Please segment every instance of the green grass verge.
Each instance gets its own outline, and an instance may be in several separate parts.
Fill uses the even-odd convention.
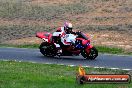
[[[23,45],[12,45],[4,44],[0,44],[0,47],[8,47],[21,48],[35,48],[33,49],[39,48],[40,45],[38,44],[33,44],[29,45],[31,44]]]
[[[119,48],[112,47],[104,46],[95,46],[99,52],[100,53],[104,53],[115,54],[119,54],[132,55],[132,52],[125,52],[123,49]],[[29,45],[31,44],[23,45],[10,45],[4,44],[0,44],[0,47],[10,47],[23,48],[35,48],[33,49],[38,48],[39,48],[39,45],[37,44],[33,44]]]
[[[112,47],[104,46],[96,46],[96,47],[100,53],[104,53],[115,54],[121,54],[128,55],[132,55],[132,52],[130,52],[126,51],[121,48]]]
[[[114,54],[118,54],[122,55],[120,54],[125,55],[132,55],[132,52],[130,52],[126,51],[121,48],[112,47],[104,46],[95,46],[99,52],[100,53],[105,53]]]
[[[99,52],[104,53],[119,54],[120,54],[124,53],[123,49],[119,48],[112,47],[102,46],[96,46],[96,48],[97,48]]]
[[[73,67],[61,65],[53,65],[55,64],[49,65],[37,63],[22,62],[8,61],[0,61],[0,88],[81,88],[79,87],[84,88],[130,88],[131,85],[132,87],[132,83],[128,84],[88,84],[80,85],[76,84],[75,80],[77,69],[78,71],[78,67]],[[107,73],[120,74],[125,74],[129,72],[127,71],[117,70],[113,70],[102,68],[98,69],[92,68],[85,68],[86,72],[89,73],[104,73],[109,74]]]

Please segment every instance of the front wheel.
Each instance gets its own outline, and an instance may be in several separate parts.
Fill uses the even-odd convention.
[[[45,42],[41,43],[41,44],[39,48],[40,48],[40,51],[44,56],[53,57],[56,55],[56,49],[54,45],[52,44],[46,43],[48,42]]]
[[[88,59],[93,60],[98,56],[98,50],[94,47],[93,46],[90,50],[90,53],[88,55],[84,49],[81,53],[81,54],[84,58]]]

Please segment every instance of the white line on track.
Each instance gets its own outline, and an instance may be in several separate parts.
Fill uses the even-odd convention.
[[[114,68],[109,68],[103,67],[99,67],[95,66],[97,67],[89,66],[81,66],[83,67],[87,67],[100,68],[104,68],[114,70],[123,70],[128,71],[132,71],[132,69],[126,69]],[[58,64],[56,65],[61,65],[73,67],[77,65],[68,65],[62,64]],[[14,60],[12,61],[18,62],[24,62],[22,61],[18,61]],[[30,63],[38,63],[36,62],[31,62],[30,60]],[[10,61],[12,60],[2,60],[5,61]],[[51,63],[43,63],[46,64],[53,64]]]

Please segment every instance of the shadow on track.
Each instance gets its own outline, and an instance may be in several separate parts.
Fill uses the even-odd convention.
[[[65,56],[57,57],[59,56],[51,57],[41,56],[37,56],[37,58],[45,59],[49,60],[47,59],[52,60],[62,60],[66,61],[64,60],[73,61],[88,61],[92,62],[97,61],[97,59],[93,60],[89,60],[84,58],[81,56]]]

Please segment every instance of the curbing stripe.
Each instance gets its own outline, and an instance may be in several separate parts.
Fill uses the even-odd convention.
[[[57,64],[60,65],[65,65],[63,64]]]
[[[30,62],[33,63],[37,63],[35,62]]]
[[[120,68],[108,68],[114,70],[118,70]]]
[[[8,60],[2,60],[5,61],[10,61]]]
[[[128,71],[132,70],[132,69],[121,69],[127,71]]]
[[[84,67],[92,67],[90,66],[81,66]]]
[[[101,68],[106,68],[104,67],[98,67]]]
[[[93,67],[96,68],[101,68],[99,67]]]
[[[52,64],[50,63],[44,63],[47,64]]]
[[[132,71],[132,69],[126,69],[114,68],[101,67],[94,66],[96,67],[93,67],[94,68],[104,68],[114,70],[123,70],[128,71]],[[78,65],[71,65],[59,64],[55,64],[57,65],[61,65],[73,67]],[[12,61],[18,62],[23,62],[21,61],[14,60]],[[93,66],[81,66],[84,67],[91,67]],[[53,64],[51,63],[42,63],[45,64]],[[12,60],[2,60],[5,61],[10,61]],[[33,63],[38,63],[36,62],[30,62]]]
[[[105,53],[101,53],[99,54],[105,55],[116,56],[130,56],[131,58],[131,55],[119,54],[113,54]]]
[[[67,66],[73,67],[76,65],[69,65]],[[64,65],[64,64],[63,63],[63,65]]]

